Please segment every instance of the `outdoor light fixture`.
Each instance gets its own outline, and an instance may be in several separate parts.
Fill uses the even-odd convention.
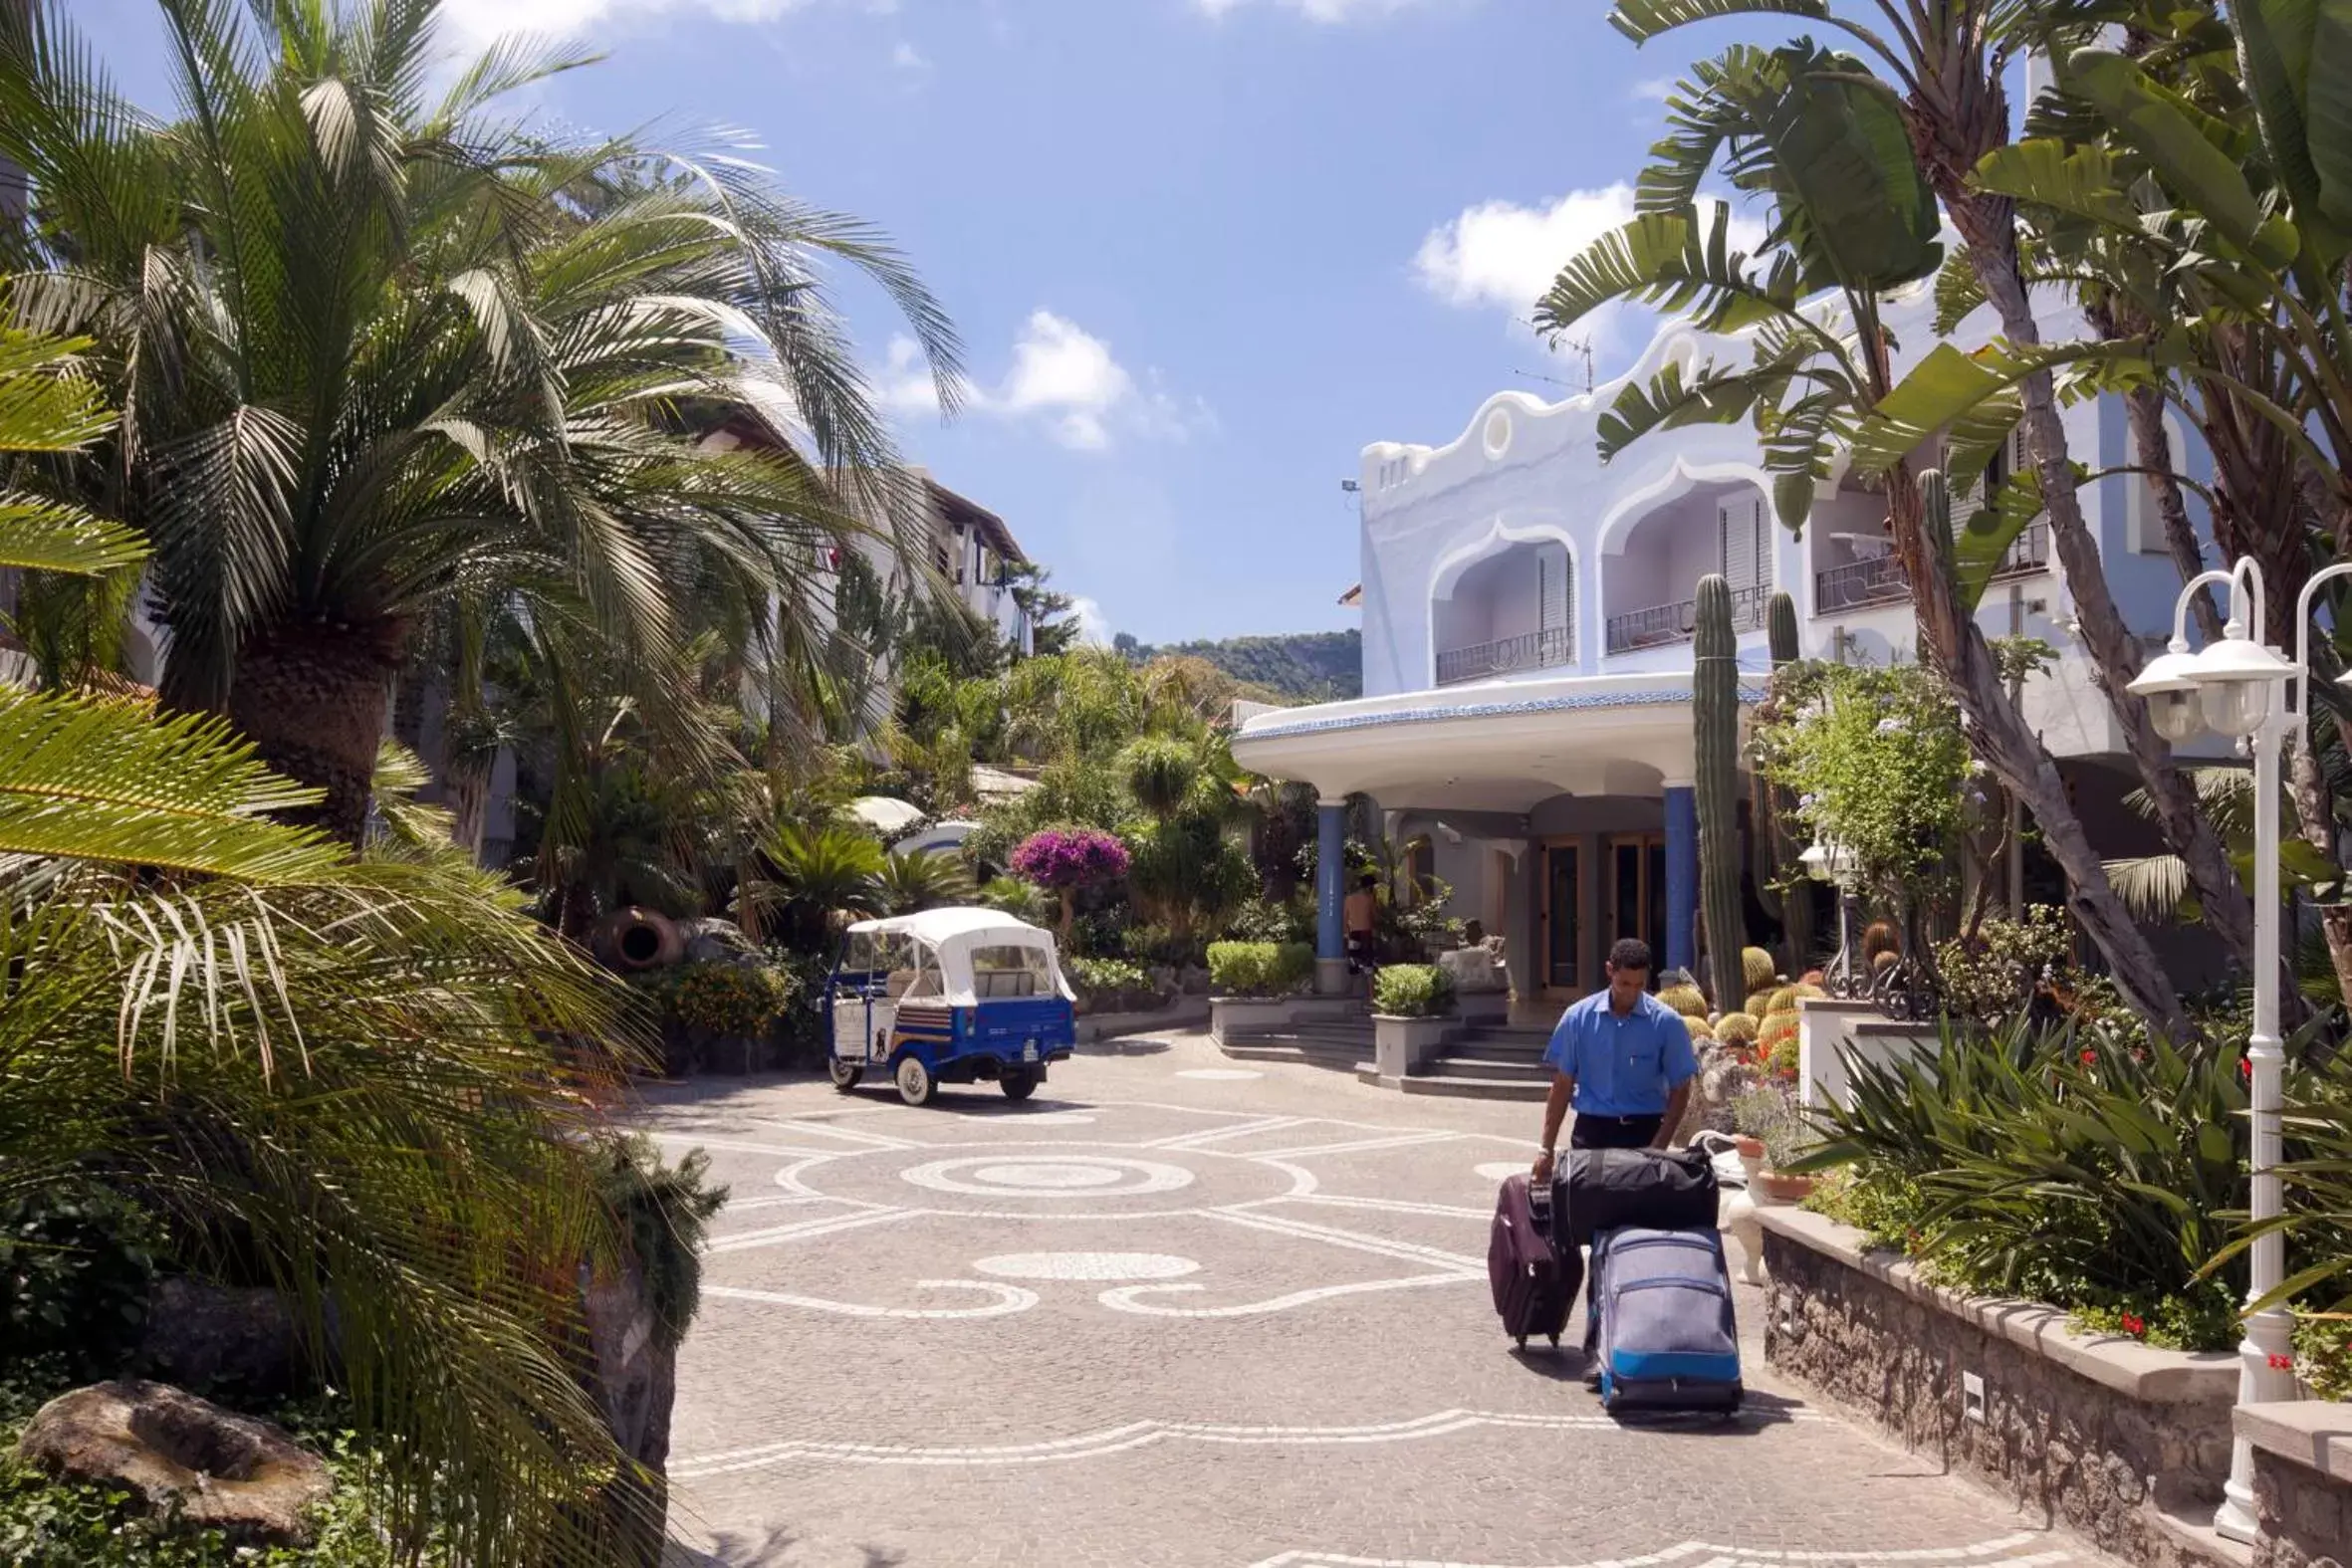
[[[2242,634],[2240,623],[2234,618],[2226,630],[2226,636],[2195,655],[2186,673],[2199,687],[2206,724],[2220,734],[2234,738],[2250,737],[2259,730],[2272,709],[2272,693],[2297,670],[2279,653]],[[2260,624],[2260,589],[2258,575],[2255,582],[2256,624]]]
[[[2147,700],[2154,726],[2168,743],[2179,745],[2195,738],[2206,725],[2197,681],[2188,673],[2197,663],[2184,638],[2175,637],[2166,653],[2151,661],[2141,676],[2129,683],[2126,690]]]
[[[2247,1055],[2251,1120],[2251,1217],[2258,1228],[2281,1215],[2283,1194],[2280,1180],[2283,1047],[2280,1038],[2280,962],[2282,907],[2279,870],[2279,810],[2283,742],[2290,732],[2307,745],[2312,595],[2323,582],[2352,572],[2352,563],[2333,565],[2311,575],[2300,589],[2296,618],[2296,656],[2292,661],[2258,640],[2266,623],[2261,572],[2249,557],[2227,571],[2207,571],[2188,581],[2177,600],[2174,633],[2167,652],[2157,657],[2127,689],[2147,700],[2159,732],[2174,743],[2191,739],[2203,725],[2251,745],[2254,800],[2252,1016]],[[2238,1405],[2294,1400],[2292,1314],[2276,1305],[2246,1314],[2239,1352]],[[2251,1444],[2241,1436],[2234,1445],[2232,1467],[2213,1528],[2227,1538],[2251,1544],[2256,1538]],[[2185,637],[2192,596],[2212,581],[2230,584],[2230,616],[2224,636],[2193,655]],[[2248,1303],[2274,1294],[2285,1276],[2284,1236],[2274,1231],[2256,1237],[2250,1252]],[[2287,687],[2289,679],[2302,682],[2299,695]],[[2352,688],[2352,674],[2338,682]]]

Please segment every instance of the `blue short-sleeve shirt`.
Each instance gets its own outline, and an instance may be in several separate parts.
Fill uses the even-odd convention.
[[[1606,990],[1570,1005],[1555,1027],[1543,1057],[1547,1065],[1574,1078],[1573,1109],[1579,1114],[1616,1117],[1659,1115],[1666,1110],[1671,1090],[1697,1075],[1697,1059],[1686,1024],[1677,1013],[1646,992],[1625,1015],[1612,1010]]]

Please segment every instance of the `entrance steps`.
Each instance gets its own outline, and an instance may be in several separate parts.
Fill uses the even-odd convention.
[[[1540,1059],[1549,1037],[1549,1029],[1497,1024],[1475,1027],[1448,1041],[1443,1052],[1429,1063],[1429,1071],[1403,1079],[1399,1085],[1405,1093],[1442,1094],[1466,1097],[1539,1101],[1547,1096],[1552,1074]]]
[[[1531,1101],[1543,1100],[1552,1076],[1540,1059],[1549,1036],[1548,1028],[1498,1023],[1462,1025],[1450,1035],[1439,1054],[1429,1059],[1424,1070],[1400,1079],[1381,1079],[1374,1064],[1373,1025],[1367,1011],[1342,1016],[1311,1019],[1231,1032],[1220,1042],[1224,1054],[1235,1059],[1293,1063],[1355,1073],[1362,1082],[1387,1084],[1409,1094]]]

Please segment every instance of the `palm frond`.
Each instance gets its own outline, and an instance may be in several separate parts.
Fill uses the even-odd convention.
[[[229,875],[254,883],[303,881],[320,876],[343,859],[337,845],[272,821],[267,814],[313,803],[319,794],[275,777],[218,720],[189,714],[158,718],[143,704],[124,699],[0,691],[0,852]]]

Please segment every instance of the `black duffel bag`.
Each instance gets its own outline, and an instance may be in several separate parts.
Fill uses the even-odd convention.
[[[1630,1226],[1653,1230],[1713,1229],[1717,1226],[1719,1190],[1712,1160],[1697,1150],[1592,1149],[1569,1151],[1563,1170],[1554,1177],[1555,1245],[1588,1246],[1596,1232]]]

